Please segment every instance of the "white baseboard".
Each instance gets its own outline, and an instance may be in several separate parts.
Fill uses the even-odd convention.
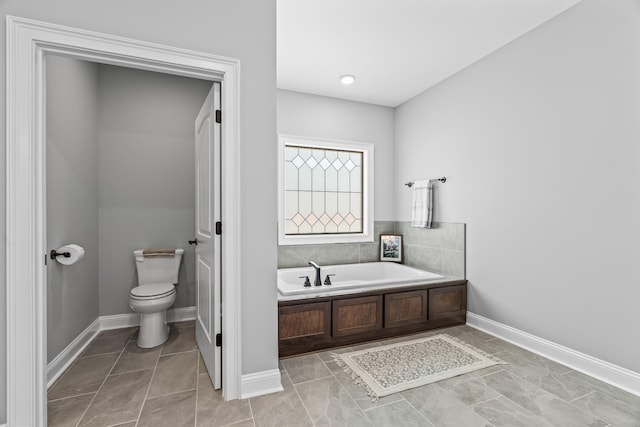
[[[98,319],[100,323],[100,330],[107,330],[125,328],[130,327],[139,326],[139,314],[135,313],[128,313],[124,314],[114,315],[100,316]]]
[[[573,369],[634,394],[640,396],[640,373],[618,366],[525,332],[467,311],[467,321],[468,325],[538,354],[542,356],[567,366]]]
[[[60,353],[47,365],[47,387],[49,388],[58,378],[76,359],[99,332],[105,330],[139,326],[139,314],[135,313],[127,313],[118,315],[100,316],[80,334]],[[191,320],[195,319],[195,306],[167,310],[167,322],[177,322]]]
[[[101,330],[99,318],[94,321],[83,331],[47,365],[47,387],[48,389],[73,362],[84,350],[93,339]]]
[[[167,312],[167,322],[179,322],[193,320],[196,318],[196,306],[189,306],[191,307],[186,307],[170,309]]]
[[[243,375],[241,377],[241,389],[240,398],[242,399],[283,391],[281,380],[280,369],[272,369],[274,370],[263,371],[255,373]]]
[[[135,313],[126,313],[126,314],[103,316],[99,316],[100,324],[100,330],[105,330],[139,326],[139,314]],[[168,309],[166,314],[168,322],[177,322],[191,320],[195,319],[195,313],[196,309],[195,305],[190,307],[185,307],[172,309]]]

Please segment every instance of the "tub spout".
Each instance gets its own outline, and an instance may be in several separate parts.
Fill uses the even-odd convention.
[[[313,267],[315,270],[315,278],[314,285],[316,286],[320,286],[322,285],[321,276],[321,267],[316,263],[312,261],[309,261],[309,265]]]

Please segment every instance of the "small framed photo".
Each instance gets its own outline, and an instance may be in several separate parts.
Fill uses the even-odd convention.
[[[402,235],[380,235],[380,260],[385,261],[402,262]]]

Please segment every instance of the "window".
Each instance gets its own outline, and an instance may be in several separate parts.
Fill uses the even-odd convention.
[[[353,142],[346,142],[280,135],[279,143],[279,244],[299,244],[361,242],[373,240],[373,145]]]

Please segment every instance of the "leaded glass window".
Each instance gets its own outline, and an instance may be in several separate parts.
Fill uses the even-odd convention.
[[[310,234],[363,233],[362,219],[363,189],[362,171],[363,155],[362,151],[353,151],[285,145],[284,151],[285,169],[285,235]]]
[[[359,142],[326,140],[313,138],[279,135],[278,243],[284,245],[360,242],[368,242],[373,240],[373,145]]]

